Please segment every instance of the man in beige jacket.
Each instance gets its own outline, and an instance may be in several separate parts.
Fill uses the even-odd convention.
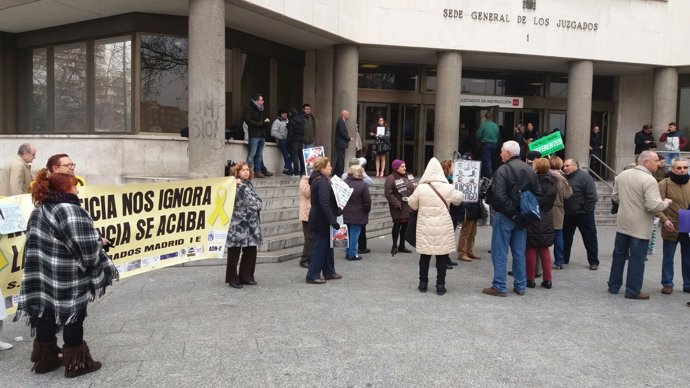
[[[30,184],[32,180],[31,167],[30,163],[33,161],[36,155],[36,149],[32,144],[25,143],[20,146],[16,155],[6,161],[0,180],[0,196],[10,196],[28,193]]]
[[[652,174],[657,170],[659,158],[655,151],[643,151],[638,158],[639,165],[634,168],[622,172],[615,180],[613,192],[613,201],[619,204],[617,216],[617,229],[612,257],[613,258],[608,285],[608,291],[613,294],[617,294],[622,285],[623,273],[626,261],[628,265],[625,294],[625,298],[642,300],[649,299],[649,294],[641,292],[645,266],[645,259],[652,230],[655,214],[664,210],[672,203],[671,199],[661,199],[658,185]]]

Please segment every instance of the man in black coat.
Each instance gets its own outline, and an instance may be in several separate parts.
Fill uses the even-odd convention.
[[[598,198],[595,184],[592,177],[587,173],[579,169],[579,164],[577,160],[573,159],[568,159],[564,162],[563,169],[566,178],[572,190],[572,196],[564,201],[565,214],[563,228],[564,250],[564,264],[568,264],[575,232],[576,228],[580,231],[587,253],[588,264],[591,270],[597,270],[599,265],[598,254],[598,240],[594,212]]]
[[[655,143],[654,136],[652,133],[652,125],[644,125],[642,130],[636,133],[634,138],[635,148],[634,152],[636,156],[645,150],[656,149],[656,145]]]
[[[491,243],[492,263],[494,267],[494,275],[491,287],[483,289],[483,293],[494,296],[506,297],[507,291],[506,277],[508,249],[510,249],[513,260],[512,267],[514,278],[514,292],[521,296],[525,294],[526,282],[525,253],[527,234],[525,224],[520,215],[520,192],[530,191],[539,199],[542,195],[537,175],[530,166],[520,160],[520,145],[516,142],[511,140],[504,143],[501,149],[501,158],[504,164],[498,168],[493,177],[491,193],[486,201],[494,208],[495,214],[492,223],[492,238]]]
[[[346,110],[341,110],[340,117],[337,121],[335,132],[335,151],[334,155],[335,163],[333,169],[333,175],[341,177],[343,173],[345,165],[345,152],[352,138],[350,137],[345,123],[350,118],[350,112]]]

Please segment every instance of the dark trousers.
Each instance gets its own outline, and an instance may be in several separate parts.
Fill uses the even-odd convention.
[[[300,259],[300,263],[308,262],[310,260],[310,256],[314,243],[314,233],[308,227],[308,222],[302,220],[302,226],[304,238],[304,244],[302,254]]]
[[[367,248],[366,225],[365,223],[365,225],[361,225],[361,229],[360,234],[358,240],[358,249],[361,251],[366,250]]]
[[[331,173],[335,176],[341,177],[343,175],[345,163],[345,149],[339,148],[335,148],[334,159],[335,159],[335,163],[333,166],[333,173]]]
[[[289,147],[287,139],[277,139],[277,146],[279,150],[280,150],[284,160],[284,171],[293,171],[292,161],[291,159]]]
[[[228,252],[225,283],[238,284],[242,282],[246,283],[251,281],[255,281],[254,274],[257,256],[257,246],[251,246],[247,247],[229,247]],[[238,277],[237,267],[239,261],[239,275]],[[242,255],[240,262],[240,251]]]
[[[445,280],[447,268],[447,265],[449,261],[449,255],[448,254],[444,255],[436,255],[437,283],[437,285],[445,285]],[[428,282],[428,274],[431,256],[429,255],[421,254],[419,261],[419,280],[424,283]]]
[[[330,229],[323,232],[314,232],[314,244],[310,254],[310,262],[306,280],[315,280],[319,279],[321,274],[325,277],[329,277],[335,273],[333,248],[330,247]]]
[[[53,312],[46,310],[42,318],[31,318],[31,326],[36,332],[36,341],[41,342],[49,342],[56,339],[56,334],[59,328],[55,321],[55,316]],[[79,346],[83,341],[83,323],[87,315],[86,308],[78,313],[75,322],[64,325],[63,332],[63,339],[66,346]]]
[[[482,164],[481,168],[482,172],[482,176],[489,178],[493,178],[493,159],[497,149],[497,144],[493,143],[481,143]]]
[[[628,265],[626,281],[625,296],[629,298],[633,298],[639,295],[642,287],[645,267],[645,259],[647,255],[649,240],[640,239],[624,234],[617,232],[615,238],[610,277],[608,282],[609,292],[616,294],[622,286],[623,274],[626,262],[627,261]]]
[[[394,221],[393,228],[392,226],[392,231],[393,247],[405,247],[405,237],[407,225],[407,222],[403,223],[397,222]],[[398,239],[400,236],[400,241],[398,245]]]
[[[580,231],[587,254],[587,258],[589,265],[599,265],[598,254],[598,246],[597,231],[593,212],[570,215],[564,215],[563,231],[564,251],[564,264],[568,264],[569,262],[576,227]]]
[[[290,151],[292,166],[292,171],[294,175],[305,175],[305,170],[303,148],[303,143],[299,142],[290,142]]]

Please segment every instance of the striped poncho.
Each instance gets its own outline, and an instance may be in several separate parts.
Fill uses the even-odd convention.
[[[112,261],[104,251],[99,235],[89,214],[79,206],[79,201],[75,194],[60,193],[48,198],[43,204],[33,211],[28,221],[24,254],[24,271],[15,322],[25,313],[28,319],[42,317],[46,314],[54,314],[56,324],[61,325],[73,323],[80,312],[86,308],[88,302],[103,295],[107,286],[119,276]]]

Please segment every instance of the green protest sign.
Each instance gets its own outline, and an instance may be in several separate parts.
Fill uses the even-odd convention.
[[[538,139],[530,143],[528,147],[530,151],[538,151],[544,156],[552,154],[556,152],[565,148],[562,140],[560,131],[556,131],[556,132]]]

